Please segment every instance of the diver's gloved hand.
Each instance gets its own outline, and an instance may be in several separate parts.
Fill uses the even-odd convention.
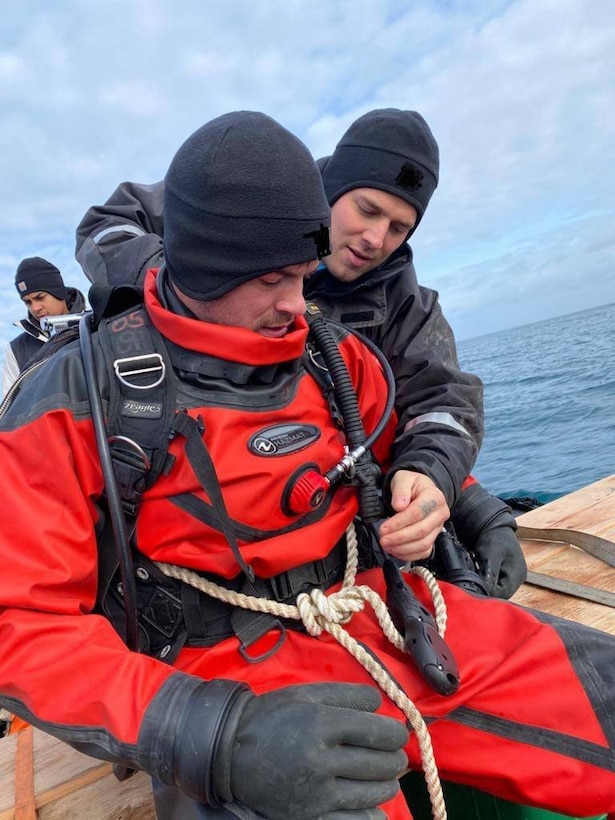
[[[306,820],[317,818],[324,820],[384,820],[385,814],[376,807],[395,796],[398,790],[398,778],[407,766],[407,758],[403,750],[408,740],[408,732],[402,723],[391,718],[373,714],[382,701],[378,691],[369,686],[329,683],[322,683],[288,687],[258,696],[248,695],[237,700],[221,729],[212,771],[212,784],[216,794],[224,803],[238,802],[272,820]]]
[[[527,578],[527,566],[518,540],[512,527],[508,526],[488,528],[479,537],[474,549],[478,569],[485,581],[489,594],[496,598],[509,599]]]
[[[451,517],[457,536],[467,549],[474,553],[479,572],[484,579],[489,596],[505,599],[510,598],[527,577],[527,565],[520,545],[515,533],[517,525],[510,509],[501,499],[490,495],[480,484],[473,484],[463,490],[453,508]]]

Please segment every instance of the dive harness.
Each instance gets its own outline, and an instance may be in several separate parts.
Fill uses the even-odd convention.
[[[161,455],[153,477],[148,455],[139,442],[138,434],[142,420],[132,426],[136,441],[127,435],[110,435],[106,428],[91,341],[94,314],[87,314],[80,319],[79,338],[105,488],[117,564],[117,574],[103,569],[102,596],[116,629],[121,609],[124,623],[119,630],[129,647],[172,662],[183,645],[206,646],[237,633],[247,658],[249,645],[274,626],[284,635],[285,624],[265,615],[260,626],[212,601],[204,603],[182,585],[170,586],[168,577],[163,584],[159,571],[142,555],[134,556],[126,516],[135,517],[141,492],[166,468]],[[340,419],[350,447],[343,458],[323,475],[312,467],[300,476],[300,491],[291,492],[292,504],[304,507],[296,513],[325,508],[331,489],[342,479],[359,486],[361,524],[359,528],[361,567],[382,566],[387,584],[387,603],[395,625],[404,637],[404,645],[420,674],[441,694],[452,694],[459,686],[458,672],[451,652],[440,635],[432,614],[422,606],[402,577],[399,566],[379,548],[376,526],[383,516],[379,485],[380,471],[368,450],[387,424],[394,404],[394,378],[387,360],[372,342],[354,331],[380,361],[388,383],[387,401],[382,417],[369,437],[364,429],[354,388],[336,341],[319,309],[310,303],[306,316],[313,341],[325,364],[311,374],[320,381],[336,418]],[[231,584],[238,591],[287,603],[313,584],[326,589],[343,576],[344,543],[338,543],[326,558],[268,579],[256,578],[239,551],[233,522],[229,519],[219,485],[197,421],[184,412],[175,413],[174,400],[160,411],[168,434],[185,436],[188,459],[212,501],[208,515],[215,511],[219,526],[244,572]],[[157,400],[170,390],[164,375],[173,368],[160,347],[163,343],[147,320],[133,288],[123,288],[90,297],[102,318],[111,314],[111,331],[102,333],[101,345],[108,358],[113,359],[113,370],[124,391],[130,386],[137,396],[154,389]],[[115,306],[132,291],[134,307],[115,317]],[[116,350],[104,350],[112,344],[138,356],[117,357]],[[108,412],[109,419],[120,412],[124,396]],[[139,623],[148,627],[145,637]],[[135,482],[134,469],[141,478]]]

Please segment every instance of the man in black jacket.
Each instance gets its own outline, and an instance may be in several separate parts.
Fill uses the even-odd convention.
[[[85,300],[83,294],[75,288],[65,286],[60,270],[49,261],[41,257],[30,257],[22,260],[17,269],[15,277],[15,286],[22,301],[29,310],[26,318],[13,323],[23,331],[7,345],[5,356],[3,374],[3,396],[7,393],[19,374],[49,339],[49,334],[41,325],[41,320],[46,317],[63,315],[73,312],[77,313],[85,310]]]
[[[392,498],[393,510],[405,517],[404,542],[414,541],[417,559],[426,554],[450,508],[457,535],[474,553],[489,592],[498,597],[509,598],[526,577],[526,567],[515,533],[515,522],[506,504],[488,494],[470,475],[482,440],[483,426],[482,384],[479,378],[460,370],[453,333],[443,314],[435,291],[418,285],[409,239],[421,220],[439,180],[439,147],[425,120],[416,112],[382,108],[363,115],[350,126],[331,156],[318,161],[332,212],[332,252],[306,286],[306,296],[318,304],[324,314],[366,334],[385,353],[396,379],[396,405],[402,434],[395,456],[407,459],[407,468],[415,477],[407,498]],[[163,182],[147,186],[123,182],[104,205],[90,208],[78,226],[76,256],[90,280],[117,284],[142,281],[147,269],[161,264],[163,222],[162,213]],[[383,527],[381,545],[395,556],[397,539]]]

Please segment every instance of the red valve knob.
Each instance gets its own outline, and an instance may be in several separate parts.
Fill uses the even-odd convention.
[[[295,514],[300,514],[309,512],[316,509],[322,504],[325,499],[330,483],[327,478],[314,469],[309,469],[301,474],[296,480],[288,496],[288,507],[290,511]]]

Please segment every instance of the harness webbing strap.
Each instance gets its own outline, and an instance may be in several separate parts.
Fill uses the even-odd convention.
[[[98,335],[109,376],[109,394],[106,425],[114,462],[114,466],[125,510],[130,515],[134,515],[143,491],[154,483],[166,465],[170,425],[176,411],[176,380],[169,355],[161,335],[152,325],[142,304],[100,323]]]
[[[185,410],[176,415],[172,424],[172,431],[186,438],[185,449],[186,456],[197,478],[211,500],[213,509],[216,513],[221,529],[226,538],[236,560],[241,569],[250,580],[254,581],[254,571],[247,563],[241,554],[231,520],[228,514],[213,462],[202,437],[204,430]]]
[[[296,520],[285,526],[267,530],[248,526],[235,518],[229,517],[237,539],[243,542],[250,543],[282,535],[302,529],[319,520],[327,513],[334,498],[330,494],[321,506],[301,516]],[[186,513],[202,522],[212,529],[220,529],[218,516],[212,504],[192,493],[179,493],[168,498],[169,502],[173,504]]]
[[[252,643],[272,629],[285,630],[288,624],[282,625],[278,617],[240,610],[231,604],[208,596],[193,586],[168,577],[151,561],[140,553],[134,553],[134,565],[139,631],[142,652],[172,663],[183,646],[200,647],[212,646],[234,635],[240,640],[242,653],[246,652]],[[346,536],[342,537],[327,556],[269,578],[256,578],[252,584],[242,573],[232,580],[226,580],[214,575],[201,575],[203,581],[242,595],[256,596],[283,604],[294,601],[297,595],[315,587],[325,590],[343,579],[346,560]],[[123,638],[125,634],[123,593],[117,560],[109,560],[103,570],[104,576],[100,578],[102,610]],[[103,531],[100,540],[110,542],[113,534]],[[101,553],[112,558],[115,553],[107,549]],[[292,623],[293,628],[301,628],[300,624]]]

